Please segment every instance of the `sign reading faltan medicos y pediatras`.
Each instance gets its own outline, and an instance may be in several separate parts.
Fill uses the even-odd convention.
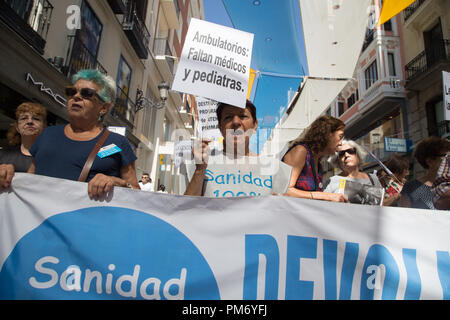
[[[250,63],[252,54],[253,34],[205,21],[192,18],[190,23],[182,53],[172,87],[172,90],[209,98],[214,100],[228,103],[235,106],[245,108],[250,69]]]

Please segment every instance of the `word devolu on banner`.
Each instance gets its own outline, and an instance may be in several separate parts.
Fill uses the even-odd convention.
[[[182,53],[172,87],[173,90],[195,95],[227,103],[244,108],[246,100],[252,52],[253,34],[193,18],[190,23]]]

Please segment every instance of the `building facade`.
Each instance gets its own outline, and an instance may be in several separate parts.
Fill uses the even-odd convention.
[[[0,0],[0,50],[2,57],[0,64],[0,147],[6,146],[6,133],[14,119],[14,110],[22,101],[33,101],[41,103],[48,109],[48,125],[67,123],[68,119],[65,103],[64,87],[70,84],[70,77],[81,69],[95,68],[115,79],[117,91],[115,103],[105,120],[106,126],[115,127],[127,137],[138,156],[137,173],[150,172],[155,184],[159,181],[167,186],[174,187],[173,170],[158,166],[161,155],[170,162],[170,148],[163,149],[175,129],[185,128],[189,120],[183,113],[183,95],[171,90],[165,103],[161,104],[158,86],[164,82],[170,86],[191,16],[204,19],[203,0],[70,0],[15,0]]]

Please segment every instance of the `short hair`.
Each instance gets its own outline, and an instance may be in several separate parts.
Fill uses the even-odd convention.
[[[450,151],[450,141],[444,138],[440,138],[435,136],[432,136],[421,140],[417,145],[414,152],[414,156],[422,167],[425,169],[430,169],[426,161],[426,160],[438,157],[447,152]]]
[[[327,115],[318,118],[309,126],[304,135],[302,134],[296,139],[290,142],[290,147],[300,142],[306,144],[310,148],[312,152],[317,153],[325,149],[329,141],[329,136],[334,132],[341,129],[345,129],[345,123],[341,120],[337,118]]]
[[[21,114],[28,112],[42,117],[44,125],[48,124],[47,123],[47,112],[46,108],[42,105],[38,103],[32,102],[24,102],[19,105],[16,109],[15,115],[16,119],[16,124]],[[7,131],[7,138],[9,145],[14,146],[20,144],[21,140],[20,134],[17,131],[14,125]]]
[[[141,174],[144,175],[150,176],[149,173],[145,172]]]
[[[354,148],[355,148],[356,152],[357,155],[360,162],[364,161],[368,154],[368,152],[362,147],[359,144],[352,140],[348,140],[344,139],[342,142],[342,145],[347,144],[348,144]],[[339,157],[337,151],[333,156],[329,157],[328,161],[333,167],[342,169],[340,165]]]
[[[219,125],[220,125],[222,117],[222,112],[224,107],[228,106],[237,107],[230,104],[222,102],[219,102],[217,106],[216,112]],[[252,102],[247,99],[245,108],[249,110],[252,116],[254,124],[256,121],[257,123],[256,112],[256,108]]]
[[[113,78],[104,74],[99,71],[95,69],[85,69],[76,73],[72,78],[72,84],[74,84],[79,80],[84,80],[91,81],[97,84],[100,88],[99,96],[106,102],[113,103],[115,99],[116,91],[116,84]]]
[[[405,170],[409,170],[410,164],[407,156],[401,156],[397,154],[394,154],[386,160],[383,164],[395,175],[397,175],[402,174]]]

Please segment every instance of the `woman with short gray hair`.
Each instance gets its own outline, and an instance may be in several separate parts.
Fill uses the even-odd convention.
[[[324,192],[330,192],[337,193],[340,188],[340,180],[343,179],[377,187],[382,188],[382,186],[375,174],[371,173],[367,173],[360,171],[360,165],[366,157],[368,153],[357,143],[351,140],[343,140],[342,145],[337,148],[337,152],[327,160],[333,166],[342,170],[341,174],[333,176],[330,178]]]

